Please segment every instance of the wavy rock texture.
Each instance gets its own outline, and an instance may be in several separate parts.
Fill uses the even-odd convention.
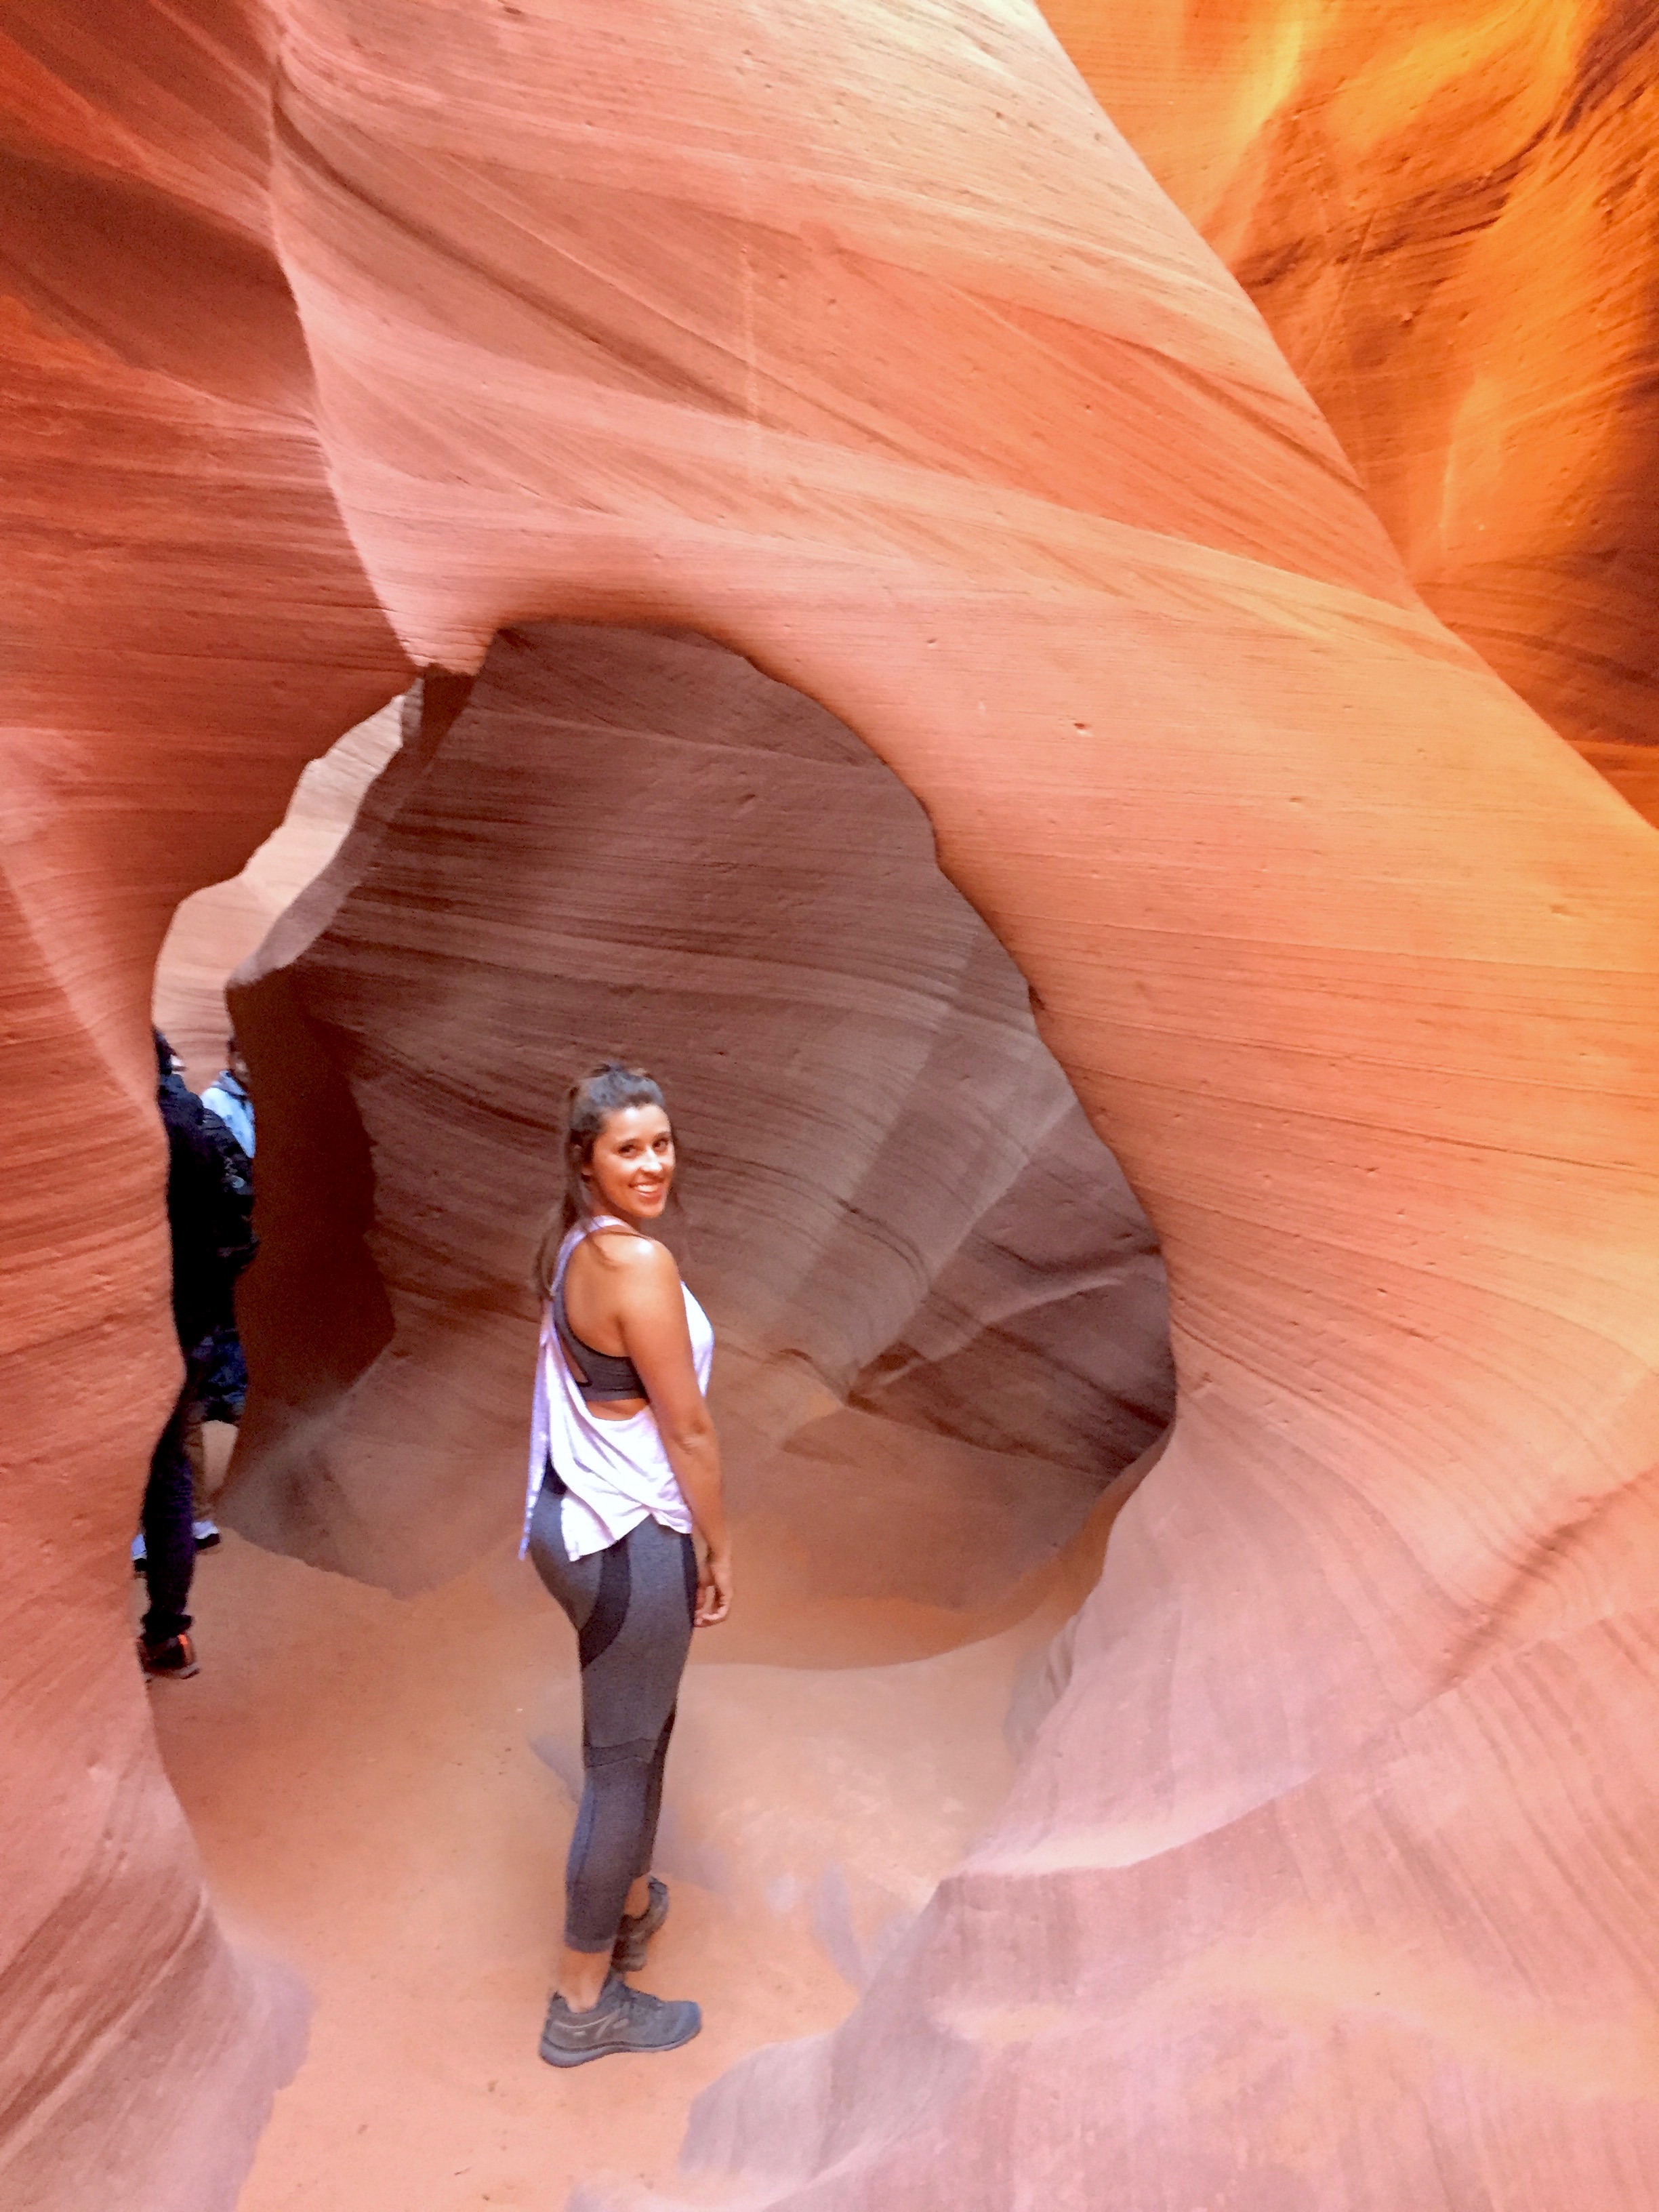
[[[125,291],[53,194],[35,231],[73,276],[5,325],[49,413],[23,415],[31,678],[8,793],[8,1019],[29,1051],[8,1127],[7,1258],[28,1305],[5,1382],[32,1424],[6,1498],[8,1747],[28,1780],[7,1790],[9,2202],[101,2208],[112,2166],[137,2204],[225,2201],[275,2064],[235,2005],[177,1815],[157,1779],[121,1622],[120,1554],[165,1384],[155,1142],[145,1152],[144,967],[180,890],[231,873],[276,815],[283,776],[406,680],[375,599],[412,659],[471,666],[503,623],[550,617],[696,629],[726,643],[857,731],[926,806],[944,866],[1030,983],[1044,1036],[1148,1208],[1168,1258],[1181,1408],[1170,1449],[1121,1516],[1059,1694],[994,1833],[887,1960],[833,2045],[768,2055],[708,2098],[693,2144],[754,2202],[831,2207],[1436,2207],[1645,2212],[1659,2175],[1650,2043],[1655,1914],[1638,1840],[1652,1830],[1656,1375],[1652,832],[1423,607],[1337,445],[1240,292],[1097,109],[1029,0],[829,0],[721,14],[695,0],[623,11],[589,0],[289,0],[276,97],[276,240],[302,319],[342,536],[303,413],[311,403],[258,234],[264,56],[229,14],[41,15],[11,32],[33,161],[183,226]],[[216,379],[282,372],[281,388],[191,385],[167,346],[190,326]],[[71,1402],[109,1480],[83,1491],[65,1442]],[[234,802],[219,811],[204,764],[234,760]]]
[[[1644,813],[1659,819],[1659,525],[1652,489],[1659,465],[1659,221],[1650,182],[1659,143],[1659,32],[1649,11],[1619,0],[1529,0],[1500,9],[1468,0],[1348,0],[1310,9],[1298,0],[1182,0],[1131,9],[1091,0],[1043,0],[1044,11],[1115,123],[1243,283],[1344,446],[1428,604]]]
[[[6,1407],[0,1534],[8,1564],[0,1599],[0,1848],[7,1869],[0,1917],[0,2196],[9,2208],[229,2203],[295,2042],[301,2001],[288,1980],[236,1962],[208,1911],[193,1843],[160,1766],[130,1638],[127,1550],[149,1455],[178,1374],[163,1276],[162,1155],[145,1017],[155,952],[184,892],[234,871],[278,817],[301,763],[406,681],[406,662],[364,580],[326,485],[301,332],[268,240],[268,41],[253,10],[43,4],[0,18],[0,224],[5,237],[0,473],[7,549],[5,746],[0,769],[0,1018],[6,1041],[0,1231],[5,1290],[0,1399]]]
[[[735,1509],[811,1554],[807,1606],[850,1595],[956,1609],[999,1597],[1069,1535],[1097,1492],[1166,1425],[1172,1401],[1162,1271],[1146,1220],[1034,1029],[1024,981],[983,924],[939,874],[921,810],[854,735],[817,706],[705,639],[545,625],[498,637],[459,717],[428,718],[369,798],[337,861],[238,979],[232,994],[262,1102],[264,1249],[240,1303],[258,1387],[242,1433],[229,1517],[269,1545],[405,1591],[446,1580],[516,1525],[536,1317],[526,1288],[536,1231],[559,1185],[559,1123],[568,1081],[605,1051],[620,1049],[662,1073],[689,1157],[690,1271],[717,1323]],[[879,1358],[865,1402],[978,1448],[949,1452],[839,1403]],[[355,1198],[319,1209],[314,1194],[349,1157],[362,1167]],[[353,1248],[325,1260],[316,1242],[350,1221]],[[375,1330],[352,1329],[341,1308],[385,1313]]]
[[[1656,1227],[1644,1007],[1656,947],[1652,832],[1420,605],[1336,447],[1241,294],[1170,211],[1028,8],[872,6],[765,13],[720,40],[690,2],[637,18],[571,3],[511,18],[364,4],[295,7],[281,100],[280,235],[315,357],[335,477],[374,580],[418,656],[462,661],[520,613],[679,623],[724,639],[858,730],[928,807],[944,866],[1012,951],[1038,998],[1042,1030],[1150,1209],[1169,1259],[1181,1407],[1170,1450],[1127,1510],[1076,1640],[1075,1666],[991,1844],[940,1897],[817,2066],[791,2057],[757,2066],[757,2094],[717,2093],[699,2136],[784,2203],[830,2206],[1209,2202],[1225,2185],[1234,2205],[1641,2202],[1654,2169],[1654,2107],[1626,2070],[1565,2056],[1624,2048],[1651,1922],[1622,1844],[1654,1812],[1630,1734],[1649,1724],[1646,1480],[1659,1454],[1650,1267]],[[1411,1989],[1369,1973],[1375,1960],[1413,1961]]]
[[[222,1067],[229,1020],[225,986],[232,971],[254,952],[276,919],[328,866],[352,824],[363,793],[395,751],[400,739],[400,702],[393,702],[346,733],[301,772],[282,821],[233,878],[208,885],[181,902],[173,917],[157,960],[152,998],[152,1016],[186,1063],[186,1080],[199,1092]]]

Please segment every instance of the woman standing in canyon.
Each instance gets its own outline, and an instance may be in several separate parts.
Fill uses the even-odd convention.
[[[581,1670],[585,1785],[568,1862],[564,1950],[539,2049],[549,2063],[569,2068],[609,2054],[676,2049],[700,2030],[701,2009],[690,2002],[665,2002],[629,1985],[667,1910],[667,1887],[650,1874],[666,1753],[692,1629],[726,1619],[732,1587],[718,1446],[705,1395],[713,1355],[714,1331],[665,1247],[648,1232],[668,1203],[676,1164],[673,1133],[660,1086],[642,1071],[611,1061],[571,1087],[566,1119],[564,1195],[544,1226],[534,1275],[544,1309],[534,1397],[524,1551],[576,1628]]]

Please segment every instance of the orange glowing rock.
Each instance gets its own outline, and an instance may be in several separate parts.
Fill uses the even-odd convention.
[[[1655,612],[1659,558],[1659,409],[1652,368],[1658,294],[1650,177],[1659,143],[1659,57],[1644,11],[1621,0],[1530,0],[1497,11],[1474,0],[1397,0],[1310,10],[1296,0],[1180,0],[1127,11],[1095,0],[1042,0],[1043,11],[1109,114],[1243,284],[1344,446],[1428,604],[1650,819],[1659,818],[1659,620]]]
[[[180,892],[234,871],[306,757],[404,684],[409,659],[471,667],[503,623],[551,617],[694,629],[729,644],[856,730],[927,809],[942,864],[1024,974],[1045,1038],[1146,1206],[1168,1257],[1180,1401],[1173,1441],[1122,1515],[1006,1810],[825,2045],[750,2058],[699,2108],[692,2156],[741,2172],[744,2200],[836,2212],[1163,2204],[1271,2212],[1480,2204],[1647,2212],[1659,2159],[1651,2052],[1658,1340],[1652,1002],[1659,908],[1653,831],[1425,606],[1332,434],[1238,289],[1094,103],[1030,0],[845,0],[736,12],[698,0],[292,0],[283,9],[270,228],[300,316],[301,355],[261,228],[266,52],[228,9],[191,37],[137,2],[107,22],[63,7],[14,54],[20,113],[85,191],[27,234],[65,276],[9,302],[4,342],[33,395],[9,460],[13,539],[38,563],[21,628],[33,655],[5,763],[8,1063],[4,1257],[21,1292],[5,1402],[24,1408],[6,1487],[6,2112],[0,2192],[32,2212],[103,2212],[116,2170],[135,2206],[226,2204],[284,2053],[206,1914],[189,1838],[156,1763],[128,1641],[124,1546],[167,1378],[145,1023],[150,959]],[[1604,477],[1565,441],[1531,463],[1507,331],[1524,307],[1504,273],[1559,257],[1565,320],[1591,299],[1540,163],[1536,191],[1448,277],[1496,349],[1425,393],[1425,475],[1395,414],[1359,458],[1416,572],[1474,636],[1547,637],[1525,564],[1566,542],[1510,519],[1520,477],[1559,466],[1565,519]],[[172,226],[125,290],[111,277],[106,192]],[[1486,514],[1507,549],[1494,583],[1468,553]],[[1316,267],[1287,327],[1344,281]]]

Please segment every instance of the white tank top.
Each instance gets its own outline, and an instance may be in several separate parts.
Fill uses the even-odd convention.
[[[607,1548],[647,1516],[679,1533],[691,1533],[692,1518],[663,1446],[653,1412],[648,1405],[626,1419],[596,1418],[583,1400],[558,1341],[550,1298],[544,1310],[533,1402],[526,1505],[520,1557],[527,1552],[530,1526],[550,1457],[566,1489],[560,1521],[567,1556],[573,1560]],[[697,1301],[682,1284],[696,1377],[702,1392],[708,1390],[714,1349],[714,1329]],[[574,1225],[561,1245],[553,1285],[557,1291],[575,1246],[597,1228],[627,1225],[608,1216]]]

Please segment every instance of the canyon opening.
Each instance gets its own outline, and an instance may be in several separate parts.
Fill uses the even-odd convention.
[[[1659,1678],[1659,1253],[1653,161],[1659,39],[1629,0],[0,0],[4,732],[0,733],[0,2197],[9,2212],[1649,2212],[1659,2196],[1653,1723]],[[684,2048],[555,2075],[532,2039],[577,1753],[568,1629],[513,1553],[551,1099],[592,1054],[654,1062],[686,1144],[682,1256],[720,1328],[714,1385],[746,1560],[738,1608],[689,1673],[660,1844],[675,1901],[657,1956],[707,2021]],[[254,1379],[200,1589],[201,1674],[149,1681],[134,1651],[130,1545],[179,1358],[150,1002],[159,1007],[198,1082],[216,1072],[232,1002],[259,1095],[260,1252],[242,1294]]]
[[[697,635],[541,623],[502,632],[471,684],[430,676],[307,770],[285,823],[236,879],[196,894],[177,916],[157,969],[156,1019],[204,1085],[232,1025],[252,1067],[260,1252],[237,1294],[252,1385],[218,1517],[231,1533],[195,1584],[204,1679],[156,1706],[164,1756],[204,1843],[216,1894],[250,1944],[289,1960],[315,1993],[312,2057],[283,2100],[243,2201],[257,2206],[327,2182],[341,2205],[414,2194],[435,2167],[505,2203],[531,2169],[637,2148],[637,2094],[600,2101],[562,2148],[515,2077],[562,1914],[562,1857],[581,1779],[574,1643],[517,1550],[536,1326],[528,1253],[556,1182],[565,1087],[602,1053],[620,1049],[662,1073],[687,1164],[684,1216],[668,1231],[718,1330],[715,1393],[743,1595],[732,1623],[698,1641],[670,1773],[659,1861],[678,1898],[655,1980],[696,1986],[726,2023],[713,2051],[832,2026],[992,1812],[1066,1670],[1063,1626],[1097,1574],[1112,1517],[1167,1425],[1175,1398],[1162,1267],[1151,1227],[1034,1028],[1024,982],[985,926],[939,872],[922,810],[844,724]],[[665,2157],[718,2056],[690,2052],[649,2126]],[[472,2057],[459,2081],[446,2051],[461,1988]]]

